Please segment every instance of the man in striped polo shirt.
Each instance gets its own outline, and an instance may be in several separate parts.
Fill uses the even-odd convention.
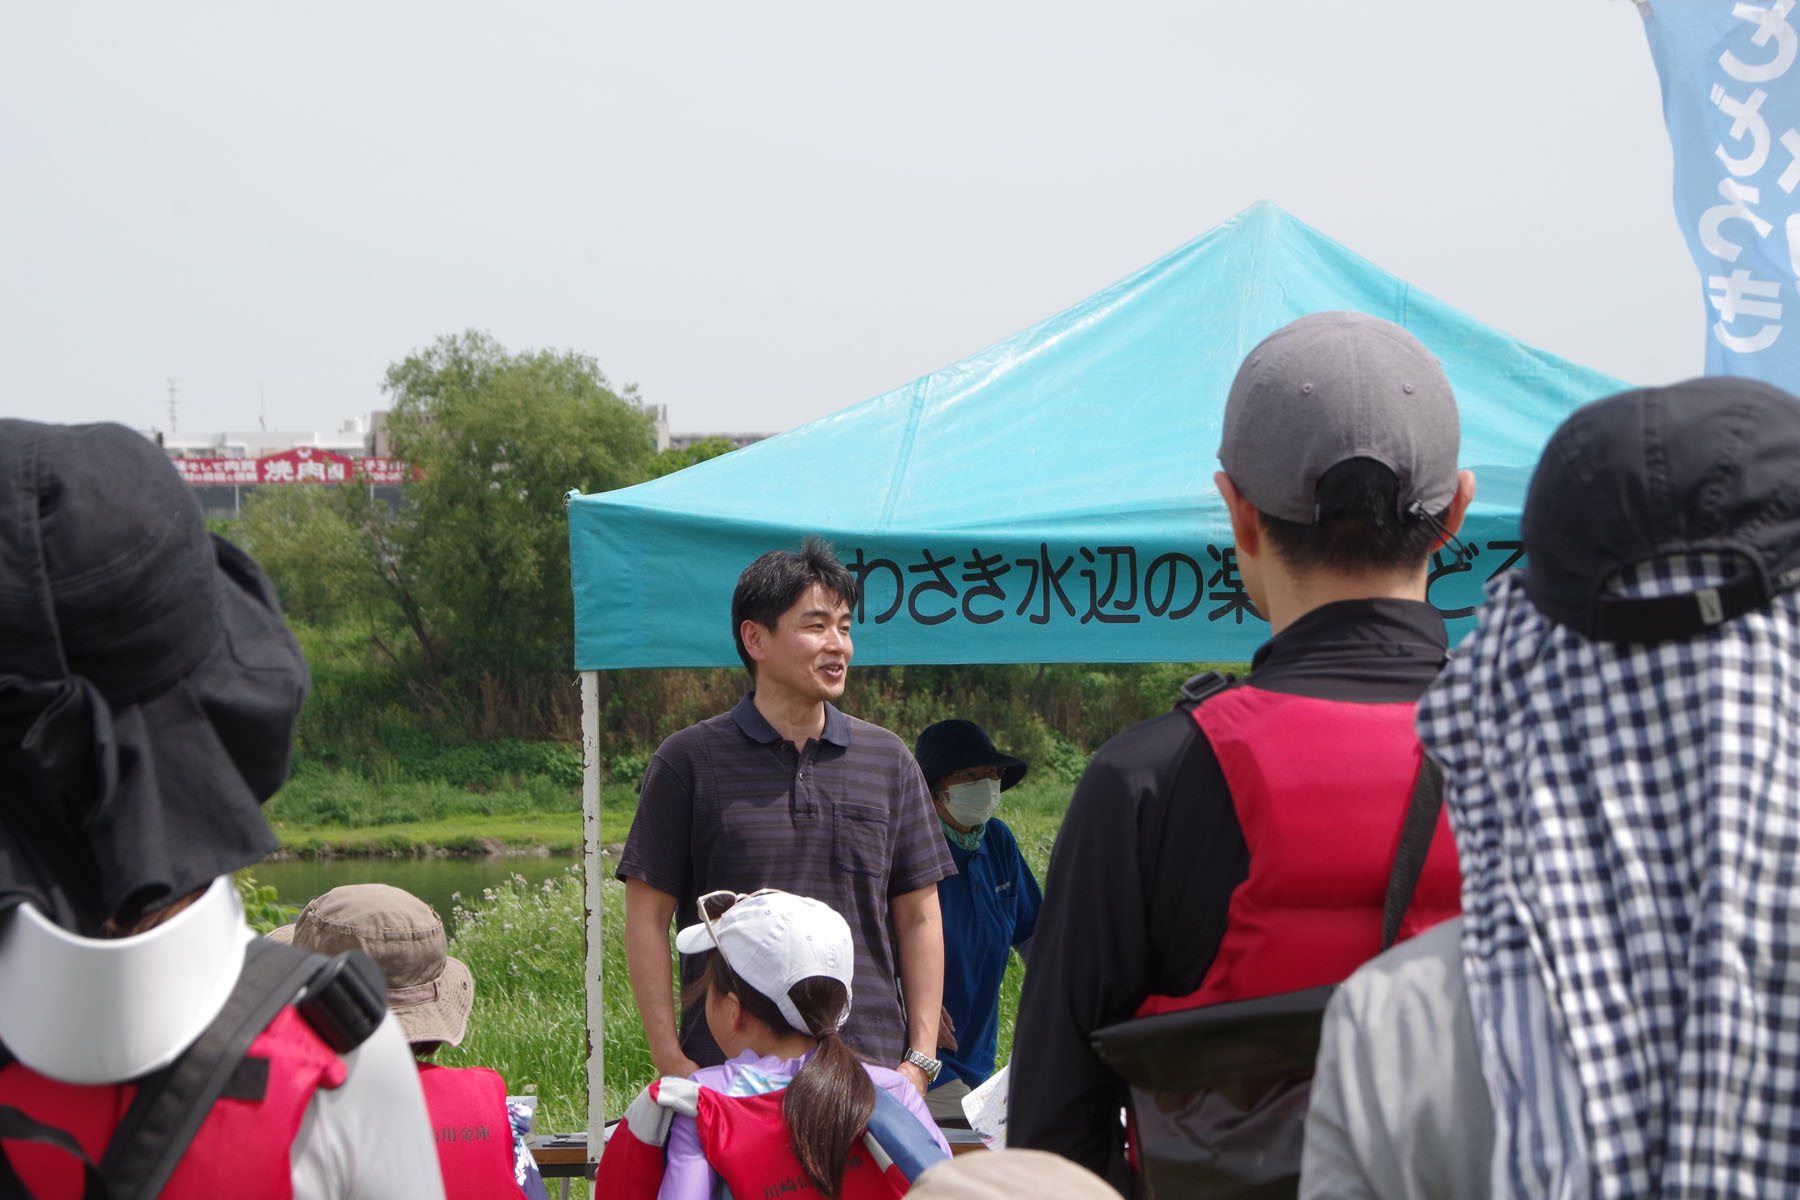
[[[755,685],[732,710],[677,732],[665,741],[651,760],[617,874],[627,884],[625,946],[632,988],[657,1071],[681,1077],[724,1060],[697,1003],[685,1009],[676,1033],[668,939],[671,920],[695,924],[697,897],[716,888],[744,892],[772,886],[821,900],[846,917],[856,937],[854,1004],[842,1031],[848,1044],[877,1063],[892,1064],[923,1092],[935,1074],[944,953],[936,883],[954,872],[921,773],[905,744],[888,730],[846,715],[830,703],[842,694],[852,653],[851,624],[857,583],[821,540],[809,537],[799,552],[772,551],[745,568],[733,593],[732,620],[737,649]],[[683,988],[699,977],[694,964],[683,960]]]

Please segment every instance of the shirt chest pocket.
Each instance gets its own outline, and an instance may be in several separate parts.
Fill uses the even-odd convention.
[[[861,875],[885,875],[890,868],[892,831],[887,809],[879,806],[838,800],[832,804],[834,864],[841,871]]]

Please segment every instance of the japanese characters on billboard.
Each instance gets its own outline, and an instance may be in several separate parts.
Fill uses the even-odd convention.
[[[343,483],[352,481],[374,484],[398,484],[416,476],[416,470],[400,459],[369,457],[351,458],[323,449],[301,447],[260,458],[176,458],[171,460],[186,482],[193,486],[250,485],[293,483]]]

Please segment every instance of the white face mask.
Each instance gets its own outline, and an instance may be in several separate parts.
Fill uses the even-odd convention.
[[[999,807],[1001,791],[1000,780],[988,778],[951,785],[945,789],[944,806],[953,821],[965,827],[979,826],[991,817]]]

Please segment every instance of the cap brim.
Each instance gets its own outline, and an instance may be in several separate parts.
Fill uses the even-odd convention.
[[[265,935],[268,940],[283,944],[292,944],[297,926],[296,924],[291,923],[277,928]]]
[[[682,954],[691,955],[702,953],[717,948],[711,931],[705,923],[697,923],[679,931],[675,940],[677,950]]]
[[[446,956],[444,972],[439,977],[438,998],[430,1002],[398,1008],[390,1006],[409,1043],[443,1043],[452,1046],[459,1045],[465,1035],[472,1007],[473,991],[472,973],[459,959]]]

